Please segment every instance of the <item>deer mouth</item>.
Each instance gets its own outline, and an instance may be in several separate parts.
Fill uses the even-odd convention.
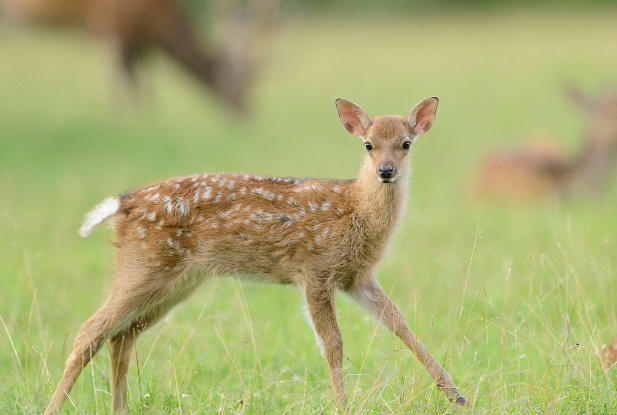
[[[382,183],[387,184],[393,183],[396,181],[397,177],[384,178],[380,176],[378,176],[378,180]]]

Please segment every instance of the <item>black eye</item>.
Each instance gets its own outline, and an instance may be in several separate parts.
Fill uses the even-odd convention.
[[[372,146],[369,142],[365,142],[365,146],[367,151],[368,151],[372,150],[373,147]]]
[[[405,150],[408,150],[410,147],[411,143],[409,141],[405,141],[403,144],[402,148]]]

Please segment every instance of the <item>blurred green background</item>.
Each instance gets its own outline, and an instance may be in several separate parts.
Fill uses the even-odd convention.
[[[478,413],[606,413],[617,411],[614,369],[606,373],[597,361],[603,346],[617,334],[615,283],[617,232],[617,182],[603,197],[509,203],[477,200],[469,192],[479,162],[491,149],[518,143],[535,131],[550,131],[570,154],[578,150],[585,120],[563,99],[563,85],[572,82],[593,93],[617,82],[617,7],[613,1],[521,2],[514,7],[505,2],[336,2],[317,1],[284,3],[278,25],[263,50],[268,57],[253,92],[252,113],[239,122],[198,82],[163,54],[148,55],[140,69],[140,94],[137,102],[127,101],[114,92],[111,63],[104,45],[75,31],[7,25],[0,26],[0,318],[0,413],[40,413],[55,387],[79,327],[102,303],[113,274],[111,231],[103,227],[85,240],[76,234],[84,215],[100,200],[136,186],[173,176],[224,170],[273,175],[352,178],[358,173],[365,151],[360,140],[346,133],[338,119],[333,100],[341,96],[362,106],[369,115],[405,114],[424,97],[440,96],[436,125],[414,145],[412,177],[406,216],[378,271],[381,284],[403,311],[416,334],[447,368]],[[130,413],[331,413],[335,411],[325,363],[300,310],[301,296],[291,289],[221,279],[205,287],[140,339],[129,374]],[[353,413],[459,412],[439,394],[422,368],[400,342],[342,296],[337,303],[345,346],[347,385]],[[65,409],[68,413],[106,413],[110,408],[107,352],[105,348],[80,378]],[[188,7],[203,8],[196,0]]]

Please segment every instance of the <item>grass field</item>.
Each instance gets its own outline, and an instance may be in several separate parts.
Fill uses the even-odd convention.
[[[597,356],[617,332],[615,273],[617,269],[617,182],[603,198],[509,204],[472,200],[467,191],[477,163],[487,151],[538,129],[554,131],[568,151],[576,150],[584,122],[562,97],[562,84],[573,81],[592,91],[617,80],[617,13],[592,12],[572,14],[519,12],[503,15],[363,19],[359,17],[309,18],[284,24],[271,45],[271,59],[255,92],[254,113],[241,124],[225,113],[195,81],[162,56],[152,56],[144,69],[142,102],[136,106],[117,99],[111,91],[109,62],[102,46],[69,32],[0,29],[0,398],[0,413],[40,413],[59,379],[78,328],[102,303],[113,274],[111,231],[103,228],[84,240],[76,232],[85,213],[103,198],[169,176],[224,170],[276,175],[351,178],[357,174],[364,152],[360,140],[347,134],[339,123],[333,99],[343,97],[358,103],[370,114],[406,113],[422,98],[437,95],[441,100],[435,127],[414,145],[412,186],[404,222],[379,269],[379,281],[408,318],[411,328],[450,372],[474,407],[472,411],[453,406],[438,392],[423,369],[403,344],[342,296],[336,301],[345,345],[346,385],[353,413],[617,413],[616,373],[601,369]],[[129,373],[130,414],[194,413],[307,414],[336,412],[325,363],[301,311],[301,295],[292,289],[221,279],[206,286],[140,339]],[[65,406],[65,413],[107,413],[110,409],[108,352],[105,348],[84,371]]]

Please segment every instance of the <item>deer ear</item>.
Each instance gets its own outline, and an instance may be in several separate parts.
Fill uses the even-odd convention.
[[[353,103],[353,102],[338,98],[335,102],[338,112],[340,121],[347,130],[350,133],[360,137],[365,138],[367,129],[370,123],[370,120],[362,108]]]
[[[576,107],[580,110],[585,111],[591,111],[593,108],[593,101],[591,97],[576,85],[570,84],[564,87],[564,94],[567,100]]]
[[[408,119],[408,122],[411,129],[411,133],[416,137],[429,131],[433,124],[436,116],[436,112],[439,101],[437,97],[432,97],[424,100],[417,104],[412,110]]]

